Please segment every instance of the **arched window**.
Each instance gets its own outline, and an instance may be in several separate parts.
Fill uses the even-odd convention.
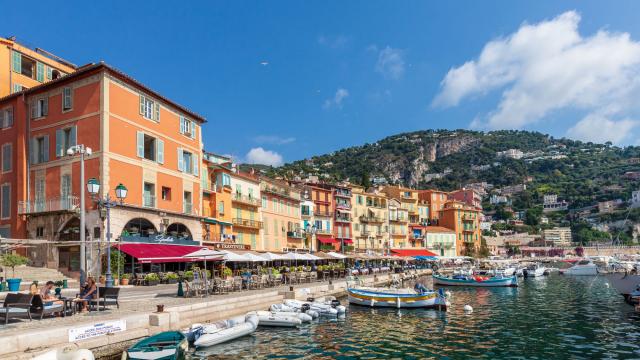
[[[148,237],[157,235],[157,230],[153,224],[148,220],[144,218],[134,218],[129,221],[125,226],[122,231],[122,236],[133,236]]]
[[[179,223],[171,223],[167,228],[167,234],[170,236],[177,238],[187,239],[191,240],[192,239],[192,235],[188,228],[183,224]]]
[[[58,239],[62,241],[80,241],[80,219],[77,217],[73,217],[75,218],[70,219],[59,232]],[[85,226],[85,238],[88,239],[89,237],[89,233]]]

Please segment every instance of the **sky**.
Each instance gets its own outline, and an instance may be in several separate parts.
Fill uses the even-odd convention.
[[[526,129],[587,141],[601,142],[610,141],[618,145],[640,145],[640,69],[640,2],[628,1],[315,1],[189,1],[178,7],[170,1],[116,1],[93,4],[85,1],[43,2],[27,10],[0,2],[5,15],[0,23],[0,36],[14,36],[24,45],[43,48],[78,65],[102,61],[124,71],[151,88],[207,118],[202,134],[206,150],[232,156],[238,161],[276,165],[378,140],[397,133],[428,129]]]

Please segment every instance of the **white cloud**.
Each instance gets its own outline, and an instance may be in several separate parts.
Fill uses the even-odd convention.
[[[567,131],[567,136],[585,141],[590,141],[596,143],[603,143],[609,141],[616,143],[620,143],[629,138],[633,129],[640,125],[638,121],[627,119],[616,121],[608,119],[604,116],[596,114],[590,114],[577,123]]]
[[[330,36],[320,35],[317,40],[320,45],[326,46],[330,48],[336,49],[343,48],[347,45],[349,41],[349,37],[344,35]]]
[[[245,158],[246,162],[252,164],[259,164],[275,166],[279,166],[283,164],[283,157],[279,153],[272,151],[263,149],[262,147],[258,147],[250,149]]]
[[[348,90],[343,88],[338,88],[333,98],[327,99],[325,101],[323,105],[324,110],[325,109],[329,109],[334,107],[337,108],[341,109],[343,101],[350,95]]]
[[[283,137],[275,135],[260,135],[253,138],[253,140],[257,143],[262,144],[283,145],[295,142],[297,138],[293,137]]]
[[[384,77],[396,80],[402,77],[404,73],[405,69],[405,65],[402,50],[392,48],[388,46],[378,52],[378,59],[376,65],[376,71],[382,74]],[[376,47],[371,49],[378,49]]]
[[[629,125],[628,118],[639,112],[640,108],[633,99],[640,95],[640,43],[633,41],[628,33],[616,33],[602,29],[592,36],[584,37],[577,31],[581,16],[572,10],[549,20],[534,24],[523,24],[514,34],[491,41],[485,45],[479,57],[449,71],[441,83],[441,90],[432,103],[435,107],[448,107],[457,105],[466,98],[483,96],[493,91],[502,91],[499,103],[494,110],[474,120],[472,126],[490,129],[521,128],[539,121],[554,111],[567,109],[586,113],[585,118],[573,127],[571,133],[587,136],[586,127],[605,120],[618,125]],[[610,132],[607,139],[621,138]],[[605,118],[596,114],[606,114]]]

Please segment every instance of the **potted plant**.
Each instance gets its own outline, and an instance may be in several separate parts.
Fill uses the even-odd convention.
[[[55,281],[54,286],[55,284],[55,289],[54,289],[56,297],[60,297],[61,291],[63,285],[63,281],[61,280],[57,280],[59,281]]]
[[[124,286],[127,285],[129,285],[130,274],[122,274],[122,278],[121,279],[120,284]]]
[[[12,278],[8,279],[7,278],[8,288],[9,291],[19,291],[21,279],[19,278],[15,278],[15,267],[27,264],[28,260],[27,258],[16,254],[5,254],[0,257],[0,264],[4,267],[8,267],[12,268]]]
[[[153,286],[157,285],[160,281],[160,280],[159,276],[155,273],[150,273],[146,275],[144,279],[147,286]]]
[[[178,280],[178,276],[176,273],[170,272],[165,275],[165,279],[167,284],[176,284]]]
[[[193,275],[193,271],[191,270],[184,272],[184,277],[189,281],[193,280],[194,276]]]
[[[222,272],[222,276],[226,279],[232,276],[232,271],[231,269],[227,267],[223,267]]]

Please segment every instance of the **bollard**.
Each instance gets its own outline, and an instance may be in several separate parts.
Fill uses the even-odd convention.
[[[162,313],[164,310],[164,305],[162,304],[158,304],[157,307],[157,313]]]

